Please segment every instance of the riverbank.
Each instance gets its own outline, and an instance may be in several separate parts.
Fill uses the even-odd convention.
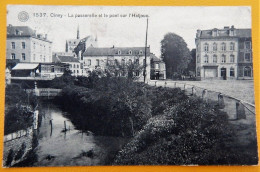
[[[238,137],[235,126],[231,124],[228,120],[227,114],[219,110],[218,107],[204,101],[196,96],[188,97],[179,88],[172,88],[154,87],[141,83],[134,82],[125,78],[108,78],[96,78],[95,82],[84,84],[80,84],[80,82],[72,83],[63,89],[61,96],[55,102],[70,112],[75,112],[69,117],[75,124],[75,125],[85,131],[90,130],[100,135],[132,137],[131,141],[121,150],[113,161],[114,165],[139,165],[174,164],[176,165],[189,164],[212,165],[217,164],[227,165],[244,164],[257,164],[257,152],[256,139],[252,138],[250,144],[250,150],[243,146],[247,151],[242,151],[237,141]]]

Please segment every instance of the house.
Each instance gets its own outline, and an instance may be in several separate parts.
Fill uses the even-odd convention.
[[[52,58],[52,42],[48,40],[47,35],[48,34],[42,35],[44,34],[37,34],[36,31],[27,26],[14,26],[10,25],[8,26],[7,27],[7,36],[6,47],[7,45],[6,54],[6,59],[20,60],[20,63],[34,63],[47,62],[51,62]]]
[[[153,80],[166,79],[166,69],[165,62],[161,59],[157,57],[152,53],[150,53],[151,64],[151,68],[150,71],[151,69],[150,76],[151,74],[150,78]]]
[[[138,78],[138,80],[144,80],[144,64],[146,64],[146,81],[150,80],[150,47],[146,47],[146,52],[147,56],[145,62],[145,47],[115,47],[97,48],[90,46],[83,54],[83,66],[86,71],[92,71],[98,69],[106,70],[112,67],[115,67],[115,72],[116,72],[120,65],[121,70],[123,66],[123,68],[118,75],[123,76],[129,75],[128,71],[125,71],[127,66],[132,65],[132,64],[136,65],[136,68],[132,71],[135,78]]]
[[[83,67],[78,60],[78,59],[73,56],[60,56],[55,54],[53,57],[53,62],[56,63],[63,63],[68,65],[69,69],[72,73],[73,76],[79,76],[83,75]]]
[[[253,79],[253,75],[252,42],[251,29],[238,29],[233,26],[229,27],[225,27],[222,29],[218,29],[216,28],[208,30],[197,30],[196,39],[195,38],[196,48],[196,77],[200,79],[224,79],[222,80],[231,79]]]

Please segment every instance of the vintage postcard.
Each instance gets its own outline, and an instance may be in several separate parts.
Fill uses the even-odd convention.
[[[82,166],[172,165],[258,165],[258,160],[254,87],[252,28],[251,6],[61,6],[33,5],[7,5],[6,39],[5,100],[3,167]]]

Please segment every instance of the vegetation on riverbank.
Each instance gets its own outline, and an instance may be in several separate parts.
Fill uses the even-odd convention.
[[[94,73],[87,77],[79,77],[66,83],[59,83],[66,86],[64,87],[60,97],[56,99],[56,103],[60,105],[65,109],[74,113],[69,117],[72,121],[79,129],[92,131],[98,135],[107,135],[128,137],[132,137],[131,141],[121,150],[113,161],[113,165],[127,165],[192,164],[210,165],[219,164],[257,164],[257,151],[256,142],[252,142],[250,151],[241,151],[237,139],[235,128],[228,120],[227,114],[221,111],[217,107],[203,101],[197,97],[188,97],[180,89],[174,88],[152,87],[142,83],[134,82],[126,78],[118,77],[101,77]]]
[[[9,85],[6,87],[5,96],[5,116],[4,133],[5,135],[20,130],[25,129],[31,126],[32,126],[33,120],[33,109],[37,104],[37,100],[35,96],[31,93],[27,93],[17,85]]]

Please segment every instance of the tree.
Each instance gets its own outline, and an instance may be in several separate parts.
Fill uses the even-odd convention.
[[[190,52],[191,56],[191,58],[188,64],[187,71],[188,74],[193,72],[195,75],[196,67],[196,49],[192,49]]]
[[[166,73],[167,77],[172,78],[174,74],[175,75],[179,75],[183,74],[185,69],[187,68],[189,60],[190,60],[191,56],[190,57],[190,52],[183,38],[174,33],[167,33],[161,42],[161,56],[166,65]]]

